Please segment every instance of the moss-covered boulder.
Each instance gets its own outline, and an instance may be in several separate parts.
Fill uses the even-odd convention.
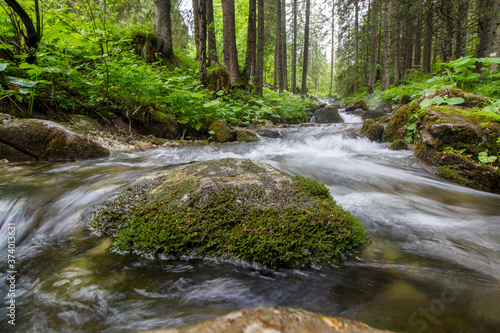
[[[325,185],[303,177],[293,177],[268,165],[245,159],[223,159],[184,165],[160,172],[127,189],[117,197],[104,205],[95,215],[91,224],[94,229],[114,238],[113,247],[119,251],[159,253],[175,257],[192,256],[238,259],[270,266],[301,266],[337,263],[347,255],[355,252],[365,243],[367,236],[365,230],[356,218],[336,204]]]
[[[250,131],[246,130],[237,130],[236,133],[236,137],[238,142],[250,142],[259,141],[259,140],[256,134]]]
[[[391,142],[408,138],[415,141],[415,152],[416,156],[426,159],[437,165],[436,174],[441,177],[451,181],[478,189],[492,192],[500,193],[499,151],[500,147],[499,139],[500,135],[500,115],[496,113],[483,111],[481,108],[491,103],[491,99],[462,91],[458,89],[441,89],[425,95],[399,109],[392,117],[385,129],[382,141]],[[445,99],[457,97],[463,98],[463,103],[456,105],[432,105],[422,109],[419,104],[425,99],[431,99],[437,95]],[[491,162],[484,163],[484,156],[492,157]]]
[[[361,109],[365,111],[367,111],[369,110],[368,106],[365,101],[361,100],[357,100],[359,101],[356,101],[347,105],[345,109],[346,112],[350,112],[355,110],[357,109]]]
[[[28,119],[26,120],[10,122],[0,126],[0,141],[3,145],[0,149],[0,159],[6,159],[12,162],[33,160],[52,161],[78,160],[104,157],[109,155],[109,151],[97,143],[81,135],[71,131],[54,122],[43,120]]]
[[[232,136],[230,128],[221,120],[217,120],[212,123],[209,128],[209,132],[211,132],[212,137],[214,141],[221,143],[227,142],[231,140]]]
[[[281,332],[288,333],[335,333],[339,332],[346,333],[389,333],[389,331],[374,329],[365,324],[348,319],[337,317],[330,317],[304,310],[286,307],[277,307],[262,307],[242,309],[198,324],[182,327],[177,327],[153,330],[142,332],[145,333],[240,333],[244,332],[277,333]]]
[[[392,150],[404,150],[408,149],[408,143],[406,140],[402,139],[395,139],[391,144],[389,148]]]
[[[181,130],[177,122],[167,114],[158,110],[151,109],[143,112],[138,112],[130,116],[131,126],[129,126],[140,134],[145,135],[152,135],[158,138],[173,140],[178,138],[181,134]]]
[[[362,134],[372,141],[379,142],[382,140],[382,136],[384,131],[384,126],[381,124],[372,119],[369,119],[364,121],[362,127],[360,131],[360,134]]]
[[[340,115],[337,108],[331,105],[329,105],[315,111],[315,112],[312,118],[312,122],[316,123],[320,123],[324,124],[329,123],[340,123],[344,122],[343,118]]]

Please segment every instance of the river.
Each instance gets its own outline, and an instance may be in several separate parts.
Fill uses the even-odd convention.
[[[391,151],[386,144],[374,143],[355,135],[360,127],[360,118],[347,115],[345,124],[321,125],[281,129],[282,139],[262,139],[255,143],[169,148],[130,153],[117,153],[109,158],[71,163],[36,163],[25,165],[0,164],[0,265],[3,282],[15,271],[15,326],[8,324],[9,283],[1,283],[4,305],[0,311],[0,330],[22,332],[126,332],[196,323],[241,308],[265,305],[278,305],[298,307],[332,316],[341,316],[361,321],[378,328],[410,332],[497,332],[500,325],[500,196],[470,189],[442,181],[428,173],[429,166],[413,156],[411,151]],[[250,158],[267,163],[292,174],[310,177],[326,184],[337,202],[360,219],[370,235],[370,243],[353,261],[340,267],[322,267],[270,270],[248,265],[186,258],[175,260],[109,253],[105,249],[109,241],[92,234],[86,223],[86,211],[123,189],[145,174],[177,164],[225,157]],[[15,260],[8,265],[8,225],[15,226]]]

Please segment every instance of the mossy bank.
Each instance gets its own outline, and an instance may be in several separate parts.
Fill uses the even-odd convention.
[[[415,142],[415,155],[436,164],[435,173],[436,175],[449,181],[477,189],[496,193],[500,193],[500,172],[498,168],[500,152],[500,113],[492,111],[488,111],[486,107],[492,103],[492,99],[455,89],[439,89],[400,108],[391,118],[384,131],[383,142],[394,142],[405,139],[409,142]],[[432,105],[425,106],[422,102],[427,99],[429,103],[439,97],[441,105]],[[447,105],[447,101],[452,99],[459,104]]]
[[[174,257],[190,256],[226,259],[237,259],[269,266],[301,267],[310,265],[338,264],[349,255],[355,253],[367,240],[366,231],[356,218],[336,204],[325,185],[303,177],[293,177],[268,165],[245,159],[222,159],[184,165],[163,171],[140,181],[97,210],[91,222],[93,229],[114,238],[113,247],[119,251],[161,254]]]

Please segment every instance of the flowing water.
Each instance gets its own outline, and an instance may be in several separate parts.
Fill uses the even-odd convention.
[[[15,226],[15,283],[16,327],[8,323],[9,283],[0,284],[5,305],[0,310],[0,331],[37,332],[133,332],[146,329],[192,324],[241,308],[265,305],[278,305],[298,307],[332,316],[341,316],[361,321],[378,328],[411,332],[497,332],[500,325],[500,196],[465,188],[439,180],[427,172],[429,166],[415,158],[410,151],[390,151],[385,144],[374,143],[355,135],[360,127],[359,118],[352,117],[347,124],[282,129],[283,138],[244,144],[160,149],[136,153],[121,153],[105,159],[57,164],[0,165],[0,265],[3,282],[10,276],[8,264],[8,225]],[[105,251],[110,241],[93,235],[86,225],[85,211],[120,191],[145,174],[177,164],[224,157],[250,158],[265,162],[287,172],[312,178],[327,184],[337,202],[360,219],[370,234],[371,242],[352,262],[340,267],[324,267],[270,270],[239,264],[191,259],[173,260],[116,254]]]

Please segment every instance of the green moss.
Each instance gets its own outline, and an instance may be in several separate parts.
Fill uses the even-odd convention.
[[[381,124],[376,122],[372,119],[368,119],[363,122],[363,124],[360,133],[365,135],[366,137],[372,141],[381,142],[384,131],[384,126]]]
[[[417,114],[420,109],[419,102],[417,101],[413,101],[398,109],[396,112],[391,118],[389,122],[385,128],[382,140],[384,142],[391,142],[397,139],[404,139],[406,136],[406,131],[404,127],[407,123],[411,122],[411,117],[415,114]]]
[[[456,184],[464,186],[468,186],[470,185],[468,180],[463,177],[459,173],[448,166],[439,166],[436,170],[436,176]]]
[[[303,177],[294,177],[278,172],[278,176],[289,180],[282,181],[265,173],[263,167],[247,160],[242,163],[242,168],[251,174],[255,174],[264,187],[254,181],[222,184],[219,179],[213,187],[201,186],[220,173],[229,179],[241,177],[246,179],[246,174],[230,172],[236,162],[233,158],[219,161],[209,161],[185,166],[186,173],[207,178],[192,178],[174,183],[164,183],[165,178],[156,179],[131,187],[97,212],[92,223],[94,229],[114,237],[114,250],[133,252],[161,253],[172,256],[193,256],[238,259],[270,266],[289,266],[300,267],[310,265],[339,263],[345,255],[352,254],[367,241],[367,234],[358,220],[335,203],[325,185]]]
[[[404,150],[408,149],[408,144],[406,140],[402,139],[396,139],[391,143],[390,148],[392,150]]]
[[[213,132],[212,136],[215,141],[221,143],[228,142],[231,138],[231,132],[228,126],[221,120],[218,120],[213,122],[210,126],[209,131]]]
[[[245,130],[237,130],[236,133],[238,142],[248,142],[259,141],[258,137],[253,133],[249,131]]]
[[[433,109],[442,113],[450,115],[458,115],[470,121],[477,122],[485,122],[487,125],[491,122],[500,122],[500,114],[489,112],[485,112],[478,108],[464,108],[459,106],[443,105],[438,106],[432,106]]]
[[[429,110],[425,109],[427,110],[422,110],[422,111],[418,113],[418,117],[419,119],[423,119],[428,113],[429,115]]]

